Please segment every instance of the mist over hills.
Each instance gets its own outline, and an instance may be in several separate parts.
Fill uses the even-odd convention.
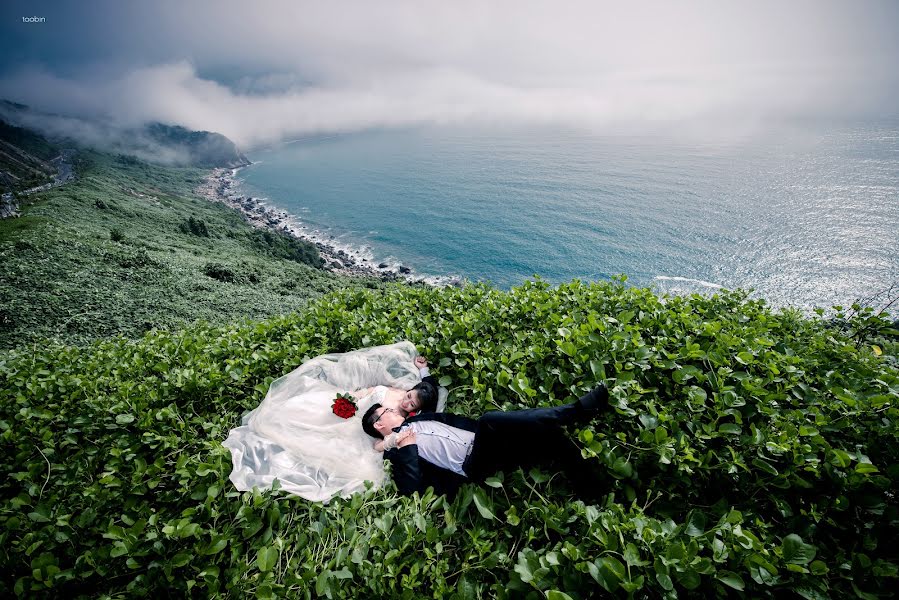
[[[52,158],[53,148],[82,146],[112,153],[125,154],[150,163],[169,166],[191,166],[205,168],[223,167],[233,168],[249,164],[249,160],[243,155],[234,142],[221,134],[207,131],[192,131],[181,126],[154,122],[137,127],[120,125],[100,117],[94,118],[72,117],[35,110],[25,105],[4,100],[0,102],[0,120],[5,122],[2,139],[8,144],[17,145],[15,140],[27,140],[26,147],[20,149],[45,160]],[[12,159],[4,159],[0,166],[0,170],[11,174],[26,167],[15,165]],[[14,156],[17,152],[6,146],[7,155]],[[22,134],[22,130],[31,130],[31,135]],[[43,148],[43,151],[33,151],[28,148]]]

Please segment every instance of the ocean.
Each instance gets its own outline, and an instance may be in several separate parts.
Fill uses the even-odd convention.
[[[247,152],[254,164],[240,171],[237,179],[244,193],[262,198],[296,216],[307,232],[375,264],[406,265],[421,277],[462,277],[508,288],[536,275],[550,282],[602,280],[624,273],[632,285],[652,286],[664,293],[713,292],[720,287],[749,289],[775,306],[828,307],[868,296],[899,280],[899,122],[784,127],[741,136],[604,135],[540,128],[526,130],[432,127],[312,137]]]

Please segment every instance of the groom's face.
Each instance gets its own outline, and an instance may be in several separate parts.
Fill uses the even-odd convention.
[[[388,435],[393,432],[394,428],[399,426],[403,423],[404,419],[396,410],[389,408],[383,407],[376,410],[376,418],[373,424],[376,430],[384,436]]]

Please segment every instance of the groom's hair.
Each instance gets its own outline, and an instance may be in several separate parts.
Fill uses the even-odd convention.
[[[372,437],[379,439],[383,439],[383,435],[374,427],[374,421],[377,419],[376,410],[382,407],[380,403],[375,403],[366,411],[362,418],[362,427],[365,432]]]
[[[438,399],[438,393],[434,386],[429,382],[425,381],[421,381],[411,389],[416,390],[421,404],[420,412],[435,412],[437,407]]]

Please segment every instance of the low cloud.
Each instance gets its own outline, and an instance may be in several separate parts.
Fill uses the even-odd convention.
[[[651,4],[651,11],[585,4],[563,13],[537,5],[463,3],[456,7],[365,2],[348,11],[314,4],[275,3],[281,9],[254,12],[246,7],[193,3],[162,3],[158,9],[130,9],[114,6],[120,52],[118,68],[98,69],[98,59],[60,74],[45,60],[7,69],[0,77],[0,95],[45,111],[106,123],[110,131],[156,121],[223,133],[243,147],[312,134],[428,124],[500,125],[556,125],[602,132],[624,127],[659,127],[685,131],[746,132],[770,120],[798,117],[850,117],[879,115],[890,108],[897,87],[895,57],[883,52],[897,48],[874,11],[854,10],[841,3],[754,4],[753,10],[700,3],[685,5]],[[155,19],[160,32],[153,45],[126,37]],[[846,32],[845,23],[853,17],[870,31]],[[54,126],[76,130],[75,121],[62,121]],[[205,20],[207,27],[197,32],[195,22]],[[216,35],[218,29],[231,31],[231,37]]]

